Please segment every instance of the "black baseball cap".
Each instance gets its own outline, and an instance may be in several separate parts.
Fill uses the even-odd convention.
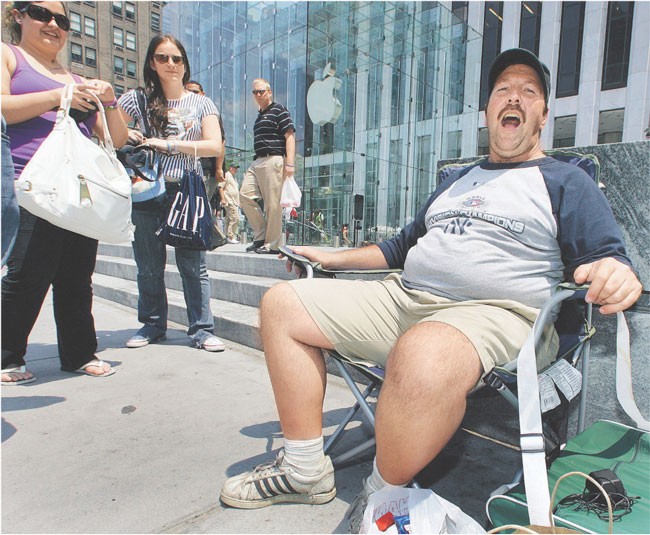
[[[519,48],[513,48],[500,53],[493,62],[490,68],[488,78],[488,85],[489,93],[491,94],[495,83],[500,74],[508,67],[512,65],[519,64],[527,65],[534,69],[542,83],[545,94],[545,101],[548,102],[551,87],[550,76],[550,72],[547,66],[541,62],[537,56],[528,50]]]

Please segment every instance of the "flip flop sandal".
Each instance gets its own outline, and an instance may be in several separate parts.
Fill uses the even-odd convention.
[[[106,377],[114,374],[116,370],[112,368],[105,372],[101,374],[92,374],[85,369],[90,366],[94,366],[102,368],[105,363],[103,360],[93,359],[78,369],[73,372],[87,375],[93,377]]]
[[[31,376],[33,377],[14,381],[2,381],[2,386],[15,386],[30,383],[36,380],[36,376]],[[22,366],[9,368],[0,370],[2,374],[7,373],[9,374],[14,373],[27,373],[26,366]]]

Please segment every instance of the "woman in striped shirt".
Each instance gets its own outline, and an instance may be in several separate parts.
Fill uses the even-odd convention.
[[[167,215],[169,206],[180,187],[180,181],[186,169],[194,169],[202,175],[201,166],[196,164],[196,157],[219,157],[222,145],[218,119],[219,113],[215,105],[208,97],[186,91],[183,86],[190,78],[189,62],[183,45],[171,35],[155,36],[150,43],[144,64],[145,94],[148,121],[155,137],[143,139],[143,143],[161,153],[162,167],[167,192],[156,199],[134,204],[132,218],[136,227],[133,248],[138,271],[137,280],[139,293],[138,306],[138,320],[144,324],[136,334],[127,341],[127,347],[138,348],[165,338],[168,308],[164,277],[166,258],[166,245],[154,234]],[[206,252],[175,247],[175,258],[182,281],[189,326],[188,333],[194,346],[209,351],[223,351],[225,347],[222,341],[213,334],[214,322],[210,306],[210,283],[207,271]],[[132,90],[121,97],[119,103],[127,121],[136,120],[144,131],[136,93]]]

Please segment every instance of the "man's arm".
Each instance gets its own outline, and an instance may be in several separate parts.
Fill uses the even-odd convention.
[[[286,152],[285,163],[285,177],[293,176],[294,172],[295,156],[295,133],[293,129],[289,129],[284,135],[285,139],[285,148]]]
[[[601,305],[600,312],[604,314],[612,314],[627,309],[637,301],[642,291],[642,286],[636,275],[628,265],[612,257],[579,266],[574,273],[574,281],[579,284],[590,283],[590,287],[586,295],[586,301],[597,305]]]

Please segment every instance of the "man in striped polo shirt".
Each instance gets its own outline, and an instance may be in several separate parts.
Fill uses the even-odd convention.
[[[260,110],[254,126],[254,142],[255,158],[253,163],[246,172],[240,191],[241,207],[253,230],[253,243],[245,250],[263,254],[278,254],[282,235],[282,210],[280,206],[280,198],[284,179],[294,175],[295,140],[295,128],[288,110],[284,106],[273,101],[273,95],[269,82],[259,77],[252,82],[252,93]],[[261,198],[264,204],[263,211],[258,203]]]

